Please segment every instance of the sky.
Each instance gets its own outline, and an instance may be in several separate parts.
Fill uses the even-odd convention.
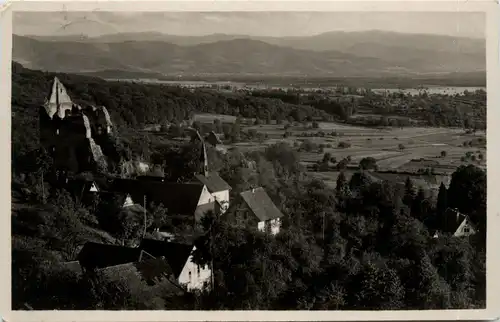
[[[332,31],[350,31],[379,30],[409,33],[437,34],[464,37],[485,38],[485,28],[486,18],[484,13],[458,12],[266,12],[101,12],[16,12],[13,18],[13,30],[15,34],[47,36],[64,35],[83,35],[91,37],[122,32],[158,32],[174,35],[204,35],[217,33],[259,36],[283,37],[288,36],[307,36]]]

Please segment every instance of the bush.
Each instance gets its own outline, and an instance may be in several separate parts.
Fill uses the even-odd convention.
[[[398,147],[399,150],[404,150],[405,148],[406,147],[402,144],[399,144]]]
[[[363,170],[368,170],[372,169],[376,170],[377,168],[376,160],[372,157],[366,157],[362,159],[359,164],[359,168]]]
[[[352,145],[348,142],[341,141],[340,143],[339,141],[338,148],[348,148]]]

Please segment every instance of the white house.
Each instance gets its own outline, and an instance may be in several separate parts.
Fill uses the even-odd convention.
[[[440,224],[441,228],[440,230],[447,233],[451,233],[455,237],[466,237],[477,233],[477,229],[471,221],[467,215],[461,213],[456,209],[448,208],[444,214],[442,220]]]
[[[198,174],[195,176],[197,180],[201,182],[207,189],[213,198],[213,201],[217,202],[220,206],[221,213],[224,213],[228,208],[230,204],[230,200],[229,196],[231,188],[231,186],[220,177],[215,171],[211,173],[207,173],[207,175],[202,174]]]
[[[259,187],[240,193],[239,201],[232,206],[235,210],[234,213],[235,219],[237,224],[249,225],[251,226],[255,225],[256,229],[263,232],[268,232],[273,235],[279,234],[282,224],[281,219],[283,215],[273,202],[267,193],[262,187]]]
[[[143,239],[139,248],[158,258],[163,258],[170,266],[173,275],[179,284],[183,286],[189,291],[193,291],[200,290],[204,288],[210,288],[210,284],[212,272],[211,273],[210,265],[198,265],[193,262],[193,253],[196,249],[195,245],[148,239]]]
[[[212,273],[208,264],[203,266],[195,264],[193,261],[193,256],[191,255],[197,248],[193,246],[189,255],[178,277],[178,283],[181,285],[185,285],[188,291],[200,290],[205,287],[210,289],[210,282]]]

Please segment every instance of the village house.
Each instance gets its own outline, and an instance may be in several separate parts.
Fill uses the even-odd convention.
[[[160,178],[153,179],[144,177],[140,180],[128,179],[114,179],[108,191],[117,193],[119,192],[127,195],[124,206],[136,203],[148,205],[152,202],[156,205],[162,204],[168,211],[169,216],[174,215],[186,216],[186,218],[191,218],[193,224],[199,223],[201,219],[208,211],[219,212],[220,208],[215,198],[209,191],[206,185],[199,182],[180,183],[162,182]]]
[[[266,232],[275,235],[279,233],[281,228],[281,219],[283,215],[273,202],[267,193],[261,186],[247,191],[242,192],[237,200],[231,207],[230,215],[226,217],[229,221],[235,223],[233,224],[253,227],[262,232]]]
[[[229,192],[231,189],[230,185],[221,178],[218,173],[214,172],[209,172],[208,167],[208,160],[206,146],[204,141],[200,135],[198,131],[196,131],[196,138],[201,141],[202,145],[202,149],[200,157],[201,165],[199,172],[195,174],[195,178],[205,186],[212,195],[214,199],[217,203],[217,207],[220,212],[224,212],[228,209],[230,202],[229,196]]]
[[[473,235],[477,233],[477,229],[471,221],[467,215],[461,213],[456,209],[448,208],[443,215],[440,223],[438,223],[440,227],[439,231],[447,233],[451,234],[455,237],[465,237]],[[439,232],[438,232],[433,236],[439,236]]]
[[[197,248],[192,244],[186,244],[175,242],[163,241],[151,239],[143,239],[139,248],[158,258],[162,258],[167,262],[171,269],[173,275],[177,282],[189,291],[201,290],[206,287],[210,287],[211,271],[209,265],[199,265],[193,262],[193,253]]]
[[[92,274],[99,273],[114,281],[121,281],[130,285],[144,282],[143,287],[149,286],[151,288],[161,288],[161,291],[171,295],[184,295],[184,289],[181,285],[177,283],[171,268],[167,262],[160,258],[156,258],[143,250],[139,248],[126,247],[114,245],[87,242],[78,255],[77,259],[80,264],[81,270],[84,274]]]
[[[86,242],[77,257],[77,258],[84,273],[90,273],[100,269],[117,265],[139,262],[146,258],[155,258],[139,248],[120,246],[121,245],[104,244],[92,242]]]
[[[222,214],[228,209],[230,203],[230,194],[231,186],[220,177],[218,173],[212,172],[206,175],[202,174],[196,174],[196,179],[206,186],[208,190],[214,198],[214,199],[217,202]]]

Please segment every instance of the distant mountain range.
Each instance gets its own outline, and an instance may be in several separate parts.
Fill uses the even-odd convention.
[[[253,37],[242,35],[215,34],[206,36],[177,36],[153,32],[141,33],[122,33],[90,38],[78,36],[13,36],[13,59],[28,68],[60,72],[83,73],[111,70],[136,75],[178,75],[191,76],[214,75],[266,75],[330,77],[411,76],[430,74],[484,72],[486,68],[485,39],[480,39],[433,35],[408,34],[380,31],[361,32],[331,32],[309,37]]]

